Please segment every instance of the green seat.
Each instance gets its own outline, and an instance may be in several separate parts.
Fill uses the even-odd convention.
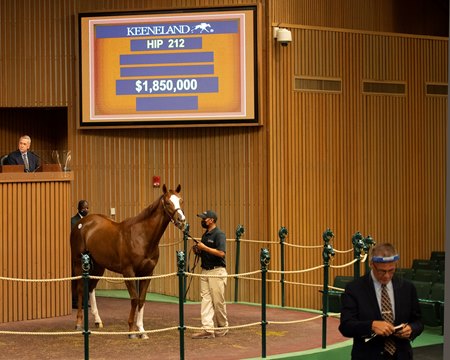
[[[419,269],[429,269],[433,270],[437,269],[438,265],[437,261],[436,260],[422,259],[414,259],[413,262],[412,267],[416,272],[418,268]]]
[[[440,277],[440,273],[438,270],[430,269],[423,269],[419,268],[414,272],[414,276],[413,279],[417,281],[425,282],[429,282],[433,283],[438,282],[438,281]]]
[[[338,290],[330,289],[328,292],[328,312],[339,313],[341,312],[341,297],[342,291]],[[345,286],[350,282],[354,280],[354,276],[336,276],[333,282],[333,287],[345,289]]]
[[[426,282],[422,281],[412,280],[412,282],[415,286],[417,293],[417,295],[419,299],[428,300],[430,299],[431,288],[432,284],[431,282]]]
[[[432,251],[431,253],[430,260],[441,261],[441,260],[445,260],[445,251]]]
[[[411,268],[397,268],[395,272],[396,276],[409,280],[413,280],[414,276],[414,270]]]
[[[433,327],[440,326],[444,327],[444,291],[445,285],[442,283],[434,283],[431,287],[429,299],[420,299],[419,303],[422,315],[422,320],[425,325]]]

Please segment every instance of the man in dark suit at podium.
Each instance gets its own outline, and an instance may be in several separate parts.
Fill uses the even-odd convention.
[[[25,135],[20,137],[18,145],[18,150],[15,151],[9,154],[5,162],[6,165],[24,165],[25,172],[34,172],[39,166],[39,157],[29,150],[31,143],[31,138],[27,135]]]

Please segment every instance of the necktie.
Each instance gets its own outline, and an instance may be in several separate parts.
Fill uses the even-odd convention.
[[[23,158],[25,169],[28,173],[29,169],[29,165],[28,158],[26,153],[25,152],[22,156]]]
[[[394,322],[392,307],[389,295],[386,288],[386,285],[382,284],[381,297],[381,307],[383,320],[384,320],[393,324]],[[387,337],[385,341],[384,348],[389,354],[393,355],[396,350],[396,346],[394,341],[391,337]]]

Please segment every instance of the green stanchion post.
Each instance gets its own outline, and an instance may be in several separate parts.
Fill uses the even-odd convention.
[[[266,329],[267,325],[266,316],[266,281],[267,267],[270,261],[270,255],[268,249],[262,247],[260,254],[260,259],[262,274],[262,287],[261,302],[262,304],[261,309],[262,313],[261,317],[262,319],[261,323],[262,327],[262,358],[266,358]]]
[[[235,277],[235,290],[234,295],[235,293],[234,299],[235,304],[238,300],[238,293],[239,277],[236,275],[239,274],[240,256],[240,239],[242,235],[243,235],[245,230],[243,226],[242,225],[238,225],[236,229],[235,236],[236,234],[236,255],[235,272],[236,276]]]
[[[324,242],[323,256],[324,264],[324,285],[322,299],[323,304],[322,327],[322,348],[325,349],[327,340],[326,334],[327,332],[328,303],[329,270],[329,266],[330,258],[335,255],[334,249],[330,243],[331,240],[334,236],[333,232],[328,228],[322,235]]]
[[[184,318],[185,284],[186,277],[185,274],[185,265],[186,267],[185,258],[185,253],[182,251],[177,251],[177,262],[178,270],[177,275],[179,278],[179,326],[178,328],[180,336],[180,359],[184,360],[184,333],[185,331]]]
[[[360,277],[360,273],[361,253],[362,251],[364,246],[362,234],[360,232],[356,232],[352,237],[352,242],[354,250],[354,259],[356,260],[354,264],[354,277],[355,279]]]
[[[184,254],[188,254],[188,240],[190,227],[189,223],[186,223],[183,232],[184,251]],[[185,290],[187,287],[187,279],[184,275],[183,280],[184,284],[183,285]],[[183,301],[186,302],[186,300],[187,294],[184,294],[183,292]]]
[[[285,227],[281,227],[278,233],[278,234],[280,241],[280,254],[281,262],[280,260],[281,266],[281,276],[280,280],[281,284],[281,306],[284,307],[285,305],[285,277],[284,273],[285,269],[285,239],[288,233],[287,229]]]
[[[89,360],[89,338],[90,334],[89,327],[88,306],[89,286],[89,275],[91,264],[90,258],[88,254],[81,254],[82,269],[83,273],[82,272],[83,284],[83,304],[84,326],[83,334],[84,336],[84,348],[85,360]]]
[[[373,247],[375,245],[375,241],[373,239],[369,234],[367,237],[363,239],[364,246],[363,249],[365,254],[369,254],[371,247]],[[365,263],[365,271],[366,275],[370,270],[369,263],[370,262],[366,260]]]

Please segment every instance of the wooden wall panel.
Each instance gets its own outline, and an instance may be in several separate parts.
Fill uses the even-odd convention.
[[[444,36],[448,36],[448,3],[436,1],[420,0],[304,0],[273,0],[269,2],[273,12],[271,18],[274,24],[300,24],[310,26],[318,26],[332,28],[340,28],[367,31],[389,32]]]
[[[442,60],[447,50],[447,39],[405,36],[383,33],[368,33],[300,26],[292,28],[294,42],[285,49],[275,44],[271,49],[271,109],[272,121],[270,129],[270,230],[273,234],[282,223],[290,232],[287,240],[297,244],[322,245],[321,233],[329,226],[335,233],[334,247],[340,250],[350,249],[352,235],[358,230],[365,236],[370,235],[378,242],[390,241],[396,244],[402,256],[401,266],[410,267],[413,258],[428,258],[432,250],[444,248],[444,198],[446,126],[447,97],[425,95],[425,84],[429,82],[447,82],[447,69]],[[342,91],[337,93],[311,90],[290,90],[293,76],[323,79],[341,79]],[[313,267],[322,263],[321,251],[290,249],[287,254],[289,266]],[[370,94],[361,92],[365,81],[406,84],[406,94]],[[308,307],[320,307],[320,297],[316,290],[292,288],[298,292],[288,294],[288,304],[304,304]],[[296,281],[318,283],[322,281],[323,273],[319,271],[314,274],[298,276]],[[351,260],[352,253],[335,256],[334,263],[343,264]],[[271,302],[280,302],[279,285],[273,285]],[[352,267],[342,270],[333,269],[331,274],[354,272]],[[272,246],[273,253],[277,254],[277,246]],[[273,264],[276,268],[281,261],[277,260]],[[431,53],[443,54],[435,57]]]

